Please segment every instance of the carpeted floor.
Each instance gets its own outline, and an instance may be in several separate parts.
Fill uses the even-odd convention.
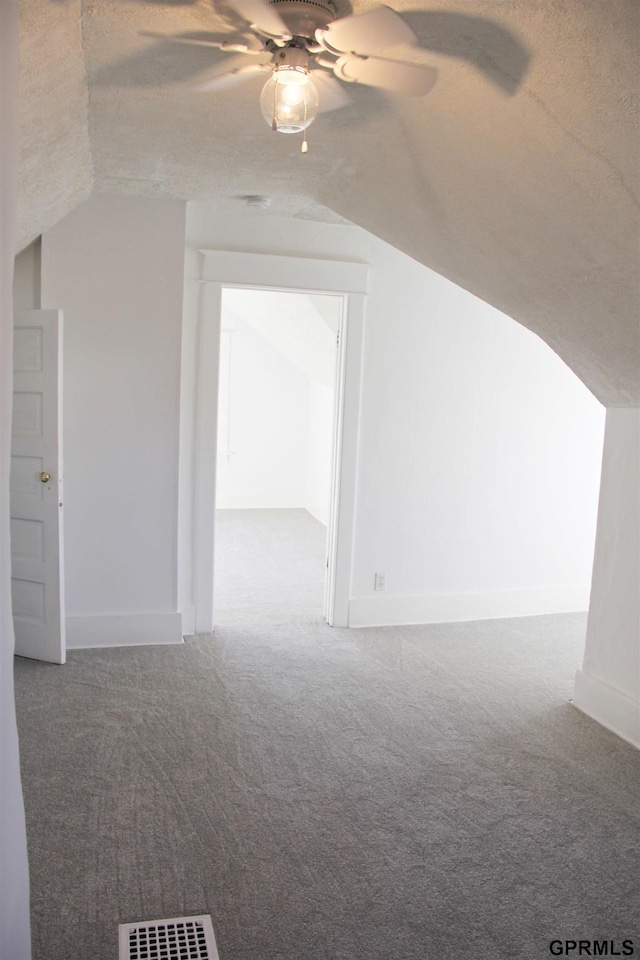
[[[549,957],[551,940],[609,940],[620,953],[622,939],[632,939],[640,956],[640,754],[569,706],[574,672],[579,665],[586,618],[574,615],[422,627],[332,630],[322,622],[323,528],[303,511],[225,511],[220,514],[217,565],[218,628],[214,636],[190,638],[184,646],[73,652],[64,668],[18,659],[17,690],[31,869],[35,960],[111,960],[117,956],[117,923],[210,912],[222,960],[536,960]]]

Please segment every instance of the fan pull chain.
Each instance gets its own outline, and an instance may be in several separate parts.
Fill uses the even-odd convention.
[[[305,96],[304,105],[304,118],[305,126],[303,132],[303,140],[301,146],[301,153],[305,154],[308,152],[307,131],[306,125],[307,115],[307,101]]]
[[[276,107],[276,97],[277,83],[278,82],[274,83],[273,98],[273,114],[272,127],[272,131],[277,132],[278,126],[277,128]]]

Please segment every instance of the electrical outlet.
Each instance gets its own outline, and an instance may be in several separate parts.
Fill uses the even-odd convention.
[[[386,587],[386,575],[383,573],[376,573],[374,587],[375,591],[384,591]]]

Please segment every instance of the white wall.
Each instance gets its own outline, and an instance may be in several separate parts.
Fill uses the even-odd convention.
[[[187,278],[198,277],[197,249],[207,248],[362,261],[371,264],[367,319],[350,617],[351,625],[471,619],[587,609],[597,508],[604,410],[577,378],[539,338],[453,284],[356,227],[311,224],[243,213],[219,218],[204,205],[189,204],[187,234]],[[386,574],[386,593],[373,591],[375,571]]]
[[[308,384],[308,421],[305,508],[323,524],[327,527],[329,520],[329,507],[331,484],[332,456],[332,445],[334,426],[334,413],[335,391],[333,387],[316,380],[310,380]]]
[[[478,299],[394,250],[375,243],[368,322],[359,471],[361,479],[355,540],[352,616],[353,623],[385,623],[457,620],[587,609],[596,519],[604,410],[572,372],[539,338]],[[374,572],[386,573],[386,595],[373,594]]]
[[[237,314],[233,320],[233,334],[224,323],[222,345],[218,445],[216,492],[216,508],[259,508],[302,507],[305,501],[308,430],[308,380],[300,371]],[[225,367],[226,353],[224,341],[231,337],[231,365],[228,394]],[[225,427],[228,422],[230,451],[226,451]]]
[[[636,408],[609,408],[607,412],[597,541],[594,562],[594,575],[583,669],[577,673],[574,701],[579,708],[640,748],[640,411]]]
[[[341,307],[341,298],[229,288],[223,290],[223,319],[221,340],[216,497],[217,508],[304,507],[326,525],[329,505],[337,326]]]
[[[41,243],[39,239],[28,246],[15,258],[13,284],[14,309],[39,309],[41,296],[40,290],[41,278]]]
[[[64,313],[64,373],[65,543],[67,642],[69,647],[138,642],[177,642],[182,636],[177,607],[177,502],[180,342],[183,283],[185,205],[179,202],[137,199],[100,195],[92,198],[44,235],[42,243],[42,307],[61,307]]]
[[[0,3],[0,956],[1,960],[27,960],[31,957],[29,903],[29,882],[24,811],[20,778],[19,751],[15,711],[13,673],[14,635],[12,621],[9,486],[11,442],[13,321],[12,285],[16,231],[17,172],[19,148],[18,140],[19,34],[18,3],[11,1]]]
[[[180,500],[182,576],[178,609],[187,611],[193,596],[191,557],[194,378],[200,269],[198,248],[219,248],[360,261],[370,264],[350,619],[352,624],[468,619],[587,608],[593,548],[603,421],[602,407],[548,347],[521,326],[357,227],[312,224],[250,214],[216,216],[203,205],[189,205],[183,351],[183,416]],[[183,206],[173,202],[96,197],[46,236],[43,245],[43,306],[63,306],[68,314],[67,361],[67,485],[69,608],[79,618],[175,613],[176,458],[179,263],[181,256]],[[374,572],[386,573],[386,593],[373,592]],[[107,459],[120,482],[93,470]],[[108,545],[101,556],[89,556],[89,545],[102,540]]]

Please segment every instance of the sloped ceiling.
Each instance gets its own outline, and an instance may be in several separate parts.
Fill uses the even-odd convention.
[[[244,321],[279,353],[293,364],[306,377],[330,387],[334,386],[337,351],[336,344],[336,333],[339,325],[340,301],[334,297],[310,296],[299,293],[260,291],[230,288],[223,291],[223,323]]]
[[[88,127],[88,95],[81,27],[80,0],[57,2],[50,0],[30,0],[20,6],[20,54],[21,146],[19,226],[19,244],[20,248],[48,229],[91,194],[93,186],[93,172]]]
[[[23,79],[22,244],[27,243],[95,190],[136,195],[216,201],[257,193],[271,196],[274,214],[358,224],[487,301],[544,337],[604,403],[624,405],[640,401],[640,346],[638,256],[638,82],[640,3],[634,0],[402,0],[392,3],[414,28],[421,46],[390,49],[384,55],[436,65],[440,74],[436,90],[424,100],[404,100],[351,84],[352,105],[318,118],[309,130],[310,154],[300,155],[298,138],[272,134],[258,111],[261,78],[224,93],[197,94],[188,86],[225,55],[142,35],[203,30],[233,35],[230,10],[221,2],[102,0],[23,0],[22,15]],[[372,0],[353,0],[354,13],[375,5]],[[352,10],[339,0],[339,16]]]

